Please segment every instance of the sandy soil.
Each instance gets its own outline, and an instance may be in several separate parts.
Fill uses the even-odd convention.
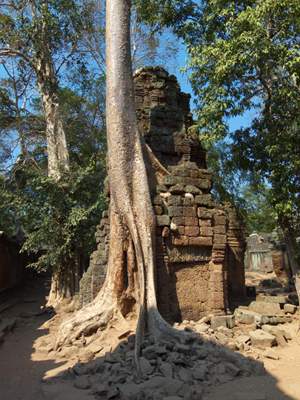
[[[239,379],[229,383],[220,386],[211,393],[207,400],[294,400],[300,400],[300,344],[293,340],[287,347],[276,350],[280,355],[280,360],[275,360],[265,359],[264,362],[267,373],[265,376]]]
[[[0,400],[90,400],[94,399],[88,393],[76,389],[67,383],[56,382],[53,378],[73,363],[61,360],[54,356],[54,352],[49,353],[42,348],[43,340],[47,338],[46,343],[49,343],[49,337],[45,322],[51,318],[48,314],[34,315],[40,311],[40,307],[44,302],[45,290],[43,281],[38,279],[33,285],[27,287],[17,294],[18,303],[14,306],[0,314],[0,318],[9,317],[18,317],[17,324],[13,332],[7,335],[4,342],[0,347]],[[285,347],[276,349],[280,357],[279,360],[264,359],[267,374],[261,377],[237,379],[232,382],[215,387],[205,400],[300,400],[300,335],[292,341]],[[289,327],[295,335],[297,327],[296,322]],[[51,382],[51,384],[44,383],[45,379]],[[50,331],[55,332],[55,325]],[[55,340],[54,333],[52,333],[52,340]]]

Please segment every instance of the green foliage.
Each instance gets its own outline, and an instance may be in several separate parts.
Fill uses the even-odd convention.
[[[39,0],[32,2],[21,2],[18,7],[11,7],[1,6],[0,31],[0,43],[4,45],[9,44],[11,48],[21,51],[29,57],[34,57],[38,52],[43,51],[45,45],[49,46],[53,54],[61,50],[66,46],[70,47],[77,46],[81,34],[83,34],[83,22],[89,12],[90,1],[86,3],[73,0],[59,0],[43,1]]]
[[[187,32],[187,21],[197,20],[199,13],[197,2],[190,0],[163,0],[159,1],[155,0],[135,0],[134,3],[137,9],[138,14],[141,20],[145,21],[156,30],[160,30],[164,27],[172,28],[176,33],[182,36]]]
[[[258,189],[254,190],[254,188],[249,185],[244,187],[242,191],[241,196],[243,202],[244,218],[247,231],[249,235],[255,231],[258,232],[271,233],[275,230],[278,225],[277,217],[275,210],[272,206],[269,197],[271,193],[270,189],[265,186],[261,185]]]
[[[14,196],[11,192],[7,187],[7,183],[4,177],[0,175],[0,230],[5,232],[8,236],[14,237],[17,233],[17,228],[16,219],[14,211],[15,207],[14,206],[15,200]]]
[[[46,176],[47,167],[46,148],[44,133],[45,126],[40,98],[32,98],[30,120],[27,124],[31,125],[33,141],[28,148],[29,152],[26,158],[19,157],[15,162],[12,168],[6,170],[6,174],[0,177],[0,230],[4,231],[11,236],[22,235],[25,240],[22,250],[36,255],[36,262],[31,265],[41,271],[50,268],[54,270],[63,266],[72,266],[79,260],[82,268],[86,267],[89,256],[95,246],[94,233],[102,212],[106,205],[103,193],[104,180],[106,175],[106,155],[104,113],[104,99],[103,80],[94,80],[90,78],[76,91],[66,88],[60,89],[59,95],[62,106],[61,112],[69,142],[71,169],[70,173],[57,183]],[[39,121],[40,132],[33,130],[37,125],[32,121]],[[24,117],[23,123],[29,119]]]
[[[270,188],[267,198],[268,203],[277,213],[280,221],[284,219],[295,225],[300,213],[300,171],[299,166],[300,116],[300,4],[298,0],[284,0],[280,1],[266,0],[208,0],[189,2],[179,2],[170,0],[161,2],[151,1],[148,8],[142,0],[145,12],[141,15],[151,24],[174,25],[174,30],[185,40],[190,58],[188,68],[196,98],[198,125],[202,140],[211,146],[226,137],[228,153],[226,157],[232,173],[240,174],[249,173],[252,182],[263,184],[267,181]],[[230,133],[229,118],[241,116],[250,111],[254,116],[247,127]]]
[[[300,56],[298,40],[300,29],[299,19],[300,15],[300,6],[298,0],[287,0],[282,2],[247,0],[237,2],[220,0],[214,2],[206,1],[202,2],[201,15],[198,22],[193,22],[193,35],[186,36],[190,57],[191,79],[198,103],[199,126],[204,137],[214,140],[224,136],[228,131],[228,117],[243,115],[245,111],[256,109],[261,118],[270,103],[282,103],[288,97],[292,99],[297,97],[298,88],[294,81],[299,79],[299,66]]]
[[[214,196],[221,202],[228,202],[234,204],[238,211],[245,225],[247,233],[250,234],[254,231],[260,232],[271,233],[275,229],[278,224],[276,211],[272,202],[272,190],[265,183],[255,181],[250,171],[237,168],[231,157],[231,145],[225,141],[220,141],[215,143],[211,143],[207,145],[208,155],[208,166],[213,173],[214,186],[213,187]]]
[[[40,270],[45,270],[49,268],[54,269],[65,264],[67,260],[70,264],[80,257],[87,259],[95,245],[94,232],[101,213],[106,206],[104,197],[102,193],[105,170],[101,159],[92,158],[87,166],[79,168],[64,180],[57,183],[32,167],[21,165],[15,168],[13,179],[1,184],[0,197],[1,201],[0,214],[0,229],[11,235],[17,233],[6,229],[18,226],[22,228],[25,239],[22,250],[37,256],[37,261],[30,266]]]

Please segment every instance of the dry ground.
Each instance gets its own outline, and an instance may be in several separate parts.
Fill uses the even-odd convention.
[[[56,381],[54,377],[77,361],[85,361],[70,354],[63,359],[47,349],[47,344],[54,341],[59,320],[57,316],[52,323],[46,322],[52,318],[49,314],[36,315],[40,312],[40,307],[44,302],[45,291],[43,281],[36,278],[36,282],[30,286],[26,286],[23,290],[14,293],[14,299],[19,301],[14,306],[0,313],[0,318],[17,317],[17,323],[13,332],[7,335],[4,342],[0,347],[0,400],[92,400],[93,398],[88,392],[76,389],[68,382]],[[294,339],[285,347],[276,350],[280,356],[279,360],[264,359],[267,374],[263,376],[238,379],[228,383],[212,388],[207,400],[300,400],[300,339]],[[128,328],[124,325],[115,333],[115,337]],[[294,323],[289,328],[295,332],[298,324]],[[52,328],[49,336],[48,326]],[[2,299],[2,303],[8,300]],[[110,348],[114,348],[114,342]],[[45,380],[52,383],[45,383]]]

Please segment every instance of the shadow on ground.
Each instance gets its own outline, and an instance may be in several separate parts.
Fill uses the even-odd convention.
[[[187,343],[181,344],[168,341],[155,344],[151,337],[145,339],[140,360],[143,377],[137,376],[134,365],[134,334],[123,340],[115,349],[88,362],[76,362],[76,348],[72,347],[68,359],[60,359],[52,353],[36,354],[34,349],[37,339],[42,340],[48,334],[48,330],[41,328],[51,315],[37,313],[46,291],[41,281],[37,278],[32,287],[29,286],[19,298],[35,296],[36,302],[22,303],[7,311],[3,316],[18,317],[18,322],[14,332],[8,335],[0,349],[0,400],[108,400],[112,399],[119,400],[231,400],[300,400],[284,394],[278,387],[276,378],[265,372],[261,363],[212,342],[205,341],[195,336]],[[84,342],[80,341],[80,353],[84,352]],[[37,314],[29,318],[24,317],[28,313]]]
[[[184,344],[177,344],[170,342],[161,342],[157,344],[149,337],[145,339],[140,360],[142,372],[142,377],[138,376],[134,367],[134,335],[120,343],[116,349],[87,363],[77,363],[67,371],[52,379],[48,379],[43,389],[47,399],[63,400],[70,399],[64,395],[71,390],[73,398],[83,399],[150,400],[198,400],[202,399],[209,400],[298,400],[281,392],[277,385],[277,380],[265,371],[261,362],[247,358],[220,345],[198,338]],[[74,396],[74,387],[78,391]]]
[[[33,359],[34,351],[33,346],[37,339],[45,335],[49,331],[39,328],[52,316],[48,314],[40,314],[40,307],[44,302],[48,288],[45,284],[44,277],[35,276],[29,280],[24,282],[22,286],[3,293],[1,295],[0,306],[13,304],[0,314],[0,320],[4,321],[8,318],[16,321],[14,330],[6,335],[2,344],[0,344],[0,400],[40,400],[44,399],[41,383],[44,376],[45,372],[58,366],[53,360],[46,360],[42,362],[35,362]]]

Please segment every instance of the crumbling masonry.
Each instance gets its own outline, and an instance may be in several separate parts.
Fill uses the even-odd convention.
[[[134,78],[137,113],[139,129],[148,147],[147,168],[155,212],[157,217],[157,229],[156,244],[157,288],[159,308],[163,316],[170,321],[179,321],[185,319],[197,319],[209,313],[224,314],[230,306],[232,302],[244,296],[245,289],[244,266],[243,262],[245,247],[243,232],[234,208],[229,205],[221,206],[214,201],[211,194],[212,177],[206,166],[206,153],[193,130],[193,122],[189,106],[190,96],[181,92],[176,78],[160,68],[148,68],[137,71]],[[96,233],[97,249],[91,256],[90,267],[82,279],[80,295],[81,305],[90,302],[98,292],[104,280],[108,255],[109,225],[108,213],[105,212]]]

